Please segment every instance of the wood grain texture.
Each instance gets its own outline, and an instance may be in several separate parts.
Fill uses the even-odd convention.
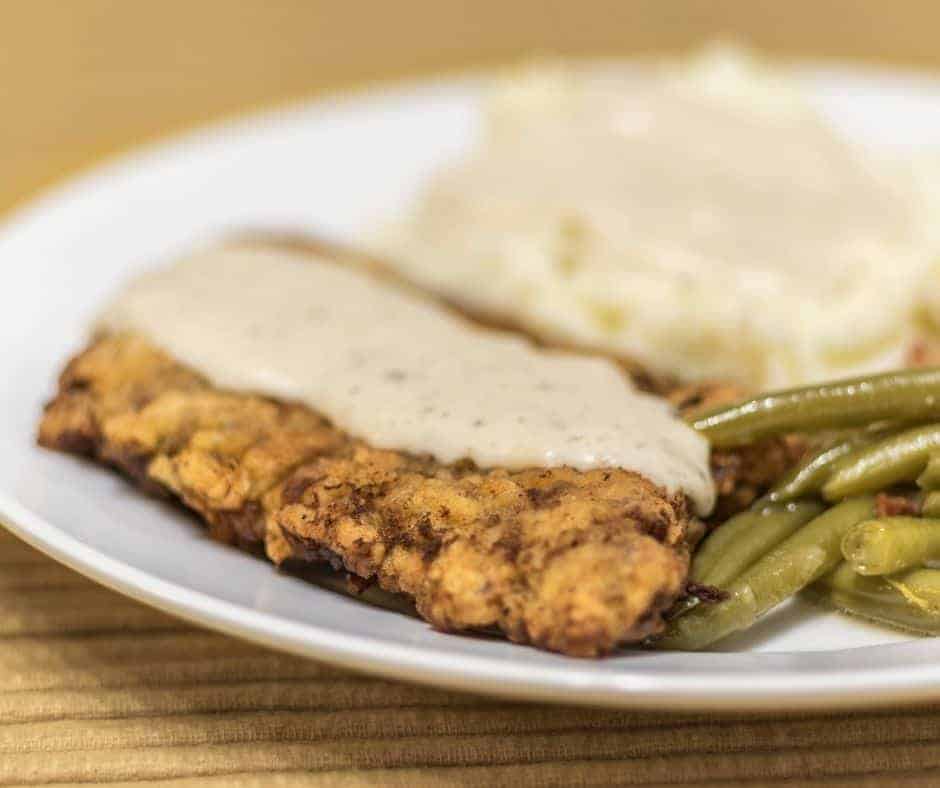
[[[534,786],[607,785],[776,785],[795,780],[806,785],[933,785],[940,776],[940,707],[926,707],[852,714],[722,715],[636,713],[525,705],[379,680],[277,653],[184,624],[89,583],[37,553],[0,528],[0,785],[100,782],[176,786],[361,786],[501,785]],[[26,591],[15,582],[32,575],[37,583]]]

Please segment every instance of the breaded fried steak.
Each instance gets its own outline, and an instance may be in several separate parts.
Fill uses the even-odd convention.
[[[614,468],[580,471],[565,467],[520,470],[480,469],[470,463],[440,464],[429,457],[376,449],[342,432],[308,407],[220,389],[141,338],[120,334],[101,337],[71,361],[60,377],[58,393],[47,407],[38,432],[40,445],[93,458],[117,467],[147,490],[170,495],[200,514],[214,539],[264,551],[272,561],[328,562],[387,590],[412,596],[421,615],[440,630],[455,631],[497,627],[513,640],[575,656],[597,656],[660,631],[663,614],[683,592],[687,573],[690,517],[684,495],[671,495],[631,470]]]

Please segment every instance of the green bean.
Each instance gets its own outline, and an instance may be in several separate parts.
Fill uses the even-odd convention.
[[[858,595],[874,603],[883,603],[889,606],[899,606],[908,604],[900,594],[888,583],[887,579],[879,576],[864,576],[857,574],[849,563],[842,561],[831,572],[823,576],[812,588],[820,588]]]
[[[730,596],[718,604],[698,608],[672,622],[666,635],[655,644],[663,648],[694,650],[703,648],[738,630],[749,627],[761,615],[828,572],[841,561],[840,543],[845,533],[857,523],[873,516],[874,499],[867,496],[845,501],[814,518],[747,569],[724,589]]]
[[[738,515],[714,530],[706,539],[694,557],[691,570],[692,580],[721,588],[735,579],[761,557],[822,511],[822,505],[815,502],[795,502],[790,504],[764,506]]]
[[[940,491],[932,491],[927,493],[921,505],[921,514],[925,517],[940,517]]]
[[[692,595],[687,595],[679,600],[669,609],[665,615],[667,621],[680,617],[692,610],[702,603],[698,598]]]
[[[788,501],[818,493],[834,471],[839,465],[842,458],[849,456],[860,447],[871,444],[876,438],[873,433],[858,433],[820,450],[780,479],[766,497],[772,502]],[[878,437],[884,437],[885,432],[878,432]]]
[[[940,623],[940,570],[924,568],[918,568],[886,578],[887,582],[902,595],[908,602],[924,612],[936,617]]]
[[[843,563],[808,590],[817,599],[828,603],[846,613],[878,623],[921,634],[933,635],[940,634],[940,618],[912,604],[886,579],[879,577],[864,577],[856,574],[848,564]]]
[[[841,545],[844,558],[856,572],[862,575],[888,575],[940,558],[940,520],[897,516],[866,521],[856,525],[847,532]]]
[[[742,533],[746,532],[761,520],[761,511],[753,509],[748,509],[732,517],[712,530],[705,538],[694,554],[690,574],[691,579],[702,582],[702,578],[708,574],[721,557],[728,546]]]
[[[933,454],[929,458],[925,469],[916,480],[917,484],[921,489],[931,491],[940,490],[940,454]]]
[[[940,416],[940,368],[924,368],[915,370],[904,370],[770,393],[700,415],[691,417],[691,425],[706,436],[714,447],[727,447],[755,441],[764,437],[792,432],[855,427],[888,420],[923,421]]]
[[[841,466],[823,486],[822,491],[826,500],[838,500],[860,494],[878,491],[902,481],[913,482],[923,469],[931,455],[940,449],[940,424],[931,424],[905,430],[872,445],[860,448],[843,460]]]
[[[864,597],[840,591],[830,591],[829,601],[843,613],[868,620],[872,622],[922,635],[933,636],[940,634],[940,619],[924,613],[916,608],[902,605],[890,606],[883,602],[874,602]]]

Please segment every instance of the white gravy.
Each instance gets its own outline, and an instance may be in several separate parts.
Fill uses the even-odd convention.
[[[706,442],[678,419],[663,400],[637,391],[616,366],[602,359],[543,351],[516,335],[481,330],[437,305],[362,272],[303,254],[246,247],[208,251],[136,280],[119,295],[100,320],[103,329],[141,334],[220,386],[304,402],[343,429],[377,447],[429,454],[446,463],[468,458],[482,466],[523,467],[568,465],[581,469],[613,467],[635,470],[667,490],[687,493],[699,513],[708,513],[715,499]]]

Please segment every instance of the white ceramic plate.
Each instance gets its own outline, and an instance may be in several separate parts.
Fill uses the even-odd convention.
[[[82,345],[95,310],[122,280],[195,245],[248,227],[310,232],[355,243],[376,218],[393,214],[431,169],[460,152],[476,134],[478,85],[472,79],[424,83],[261,115],[220,126],[118,160],[68,184],[11,218],[0,231],[0,414],[0,518],[27,541],[74,568],[126,594],[194,621],[279,648],[391,677],[508,696],[610,706],[669,709],[817,707],[940,698],[940,640],[911,639],[794,602],[717,652],[699,654],[632,652],[600,661],[578,661],[491,639],[442,635],[405,615],[378,609],[279,573],[264,562],[207,540],[192,518],[170,506],[143,497],[117,476],[87,463],[35,448],[32,438],[41,407],[64,360]],[[901,75],[818,70],[802,73],[823,108],[844,131],[886,149],[940,143],[940,83]]]

